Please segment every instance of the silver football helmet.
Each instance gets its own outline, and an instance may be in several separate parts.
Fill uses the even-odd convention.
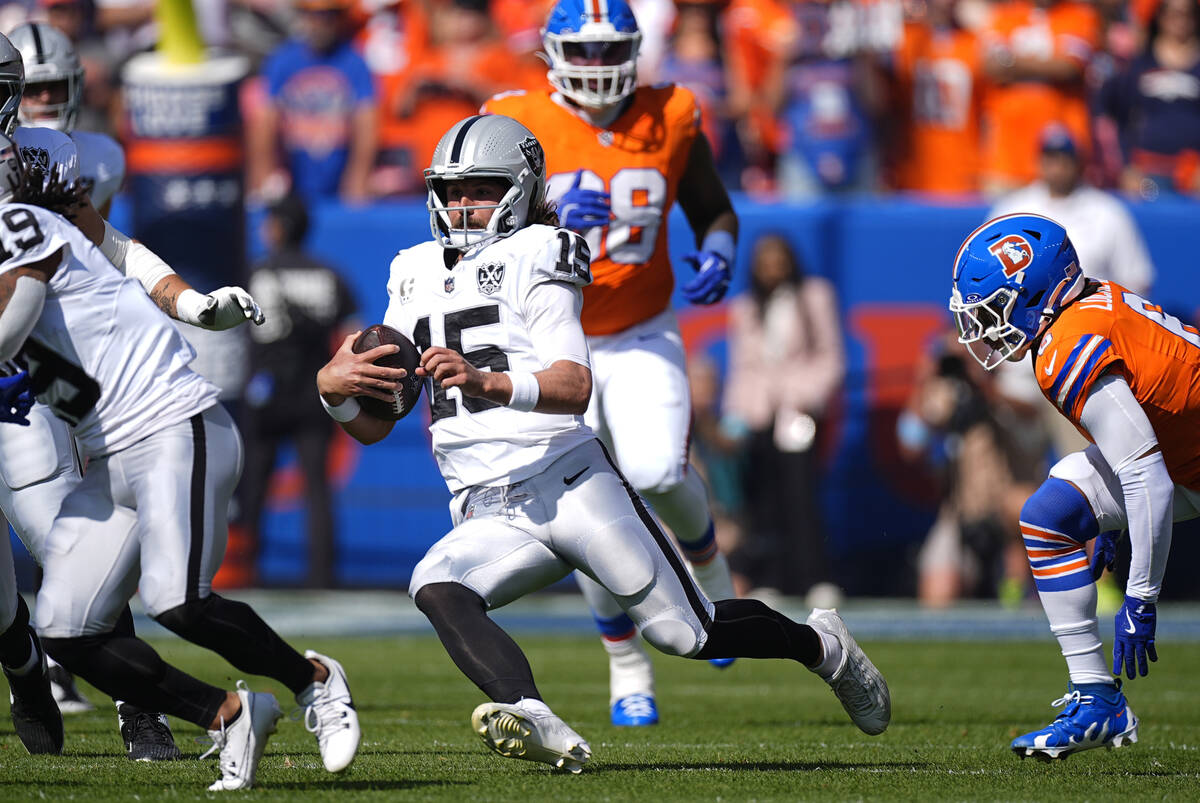
[[[512,118],[500,115],[477,115],[460,121],[450,128],[436,146],[431,166],[424,171],[432,234],[444,248],[465,250],[500,237],[505,237],[528,225],[532,212],[545,198],[545,157],[541,145],[527,128]],[[465,207],[450,206],[446,188],[448,182],[464,180],[470,178],[499,178],[508,182],[509,188],[498,203]],[[495,209],[486,229],[466,227],[467,214],[473,209]],[[459,227],[452,226],[451,211],[460,216]]]
[[[23,93],[33,99],[44,91],[49,91],[49,101],[45,103],[38,102],[36,107],[28,101],[20,105],[19,118],[22,125],[47,127],[68,133],[74,128],[82,101],[84,72],[80,60],[70,39],[56,28],[44,22],[27,22],[15,28],[7,37],[23,58],[25,85]]]
[[[22,177],[23,168],[19,150],[16,144],[8,135],[0,134],[0,204],[7,203],[11,200]]]
[[[21,54],[8,38],[0,34],[0,132],[10,137],[17,125],[18,112],[24,85],[24,72]]]

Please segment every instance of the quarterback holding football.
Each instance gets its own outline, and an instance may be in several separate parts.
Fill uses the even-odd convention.
[[[472,727],[490,748],[503,756],[538,761],[578,773],[592,754],[586,741],[552,712],[537,689],[528,661],[516,644],[487,613],[579,570],[611,594],[652,645],[668,654],[703,659],[742,656],[792,658],[827,680],[858,728],[875,735],[888,727],[891,701],[883,678],[858,647],[835,611],[816,610],[803,625],[754,600],[709,601],[693,580],[673,547],[583,417],[593,390],[590,356],[580,319],[582,288],[590,282],[589,249],[581,235],[557,226],[554,208],[547,203],[542,146],[520,122],[501,115],[479,115],[459,121],[441,138],[425,176],[432,239],[399,252],[391,264],[385,323],[413,342],[421,352],[416,374],[427,381],[433,451],[449,490],[452,528],[417,564],[409,585],[410,596],[430,620],[453,661],[491,700],[474,709]],[[402,388],[407,369],[375,365],[380,356],[399,353],[400,347],[391,343],[356,353],[350,337],[317,376],[318,391],[331,416],[353,437],[369,445],[387,436],[395,422],[374,416],[355,396],[391,401]]]

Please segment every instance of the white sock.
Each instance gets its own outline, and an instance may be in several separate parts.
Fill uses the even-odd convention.
[[[639,637],[635,634],[629,638],[616,640],[605,638],[601,639],[610,660],[610,704],[633,694],[655,695],[655,681],[653,664]]]
[[[515,705],[530,714],[541,716],[547,715],[554,716],[553,712],[544,701],[533,698],[523,698]]]
[[[1053,634],[1057,639],[1066,662],[1072,683],[1112,683],[1112,677],[1105,658],[1096,615],[1097,595],[1095,584],[1088,584],[1079,588],[1062,591],[1039,591],[1039,595]]]
[[[821,641],[823,649],[823,657],[819,664],[809,669],[824,679],[829,680],[840,665],[844,651],[840,642],[834,635],[814,628]]]

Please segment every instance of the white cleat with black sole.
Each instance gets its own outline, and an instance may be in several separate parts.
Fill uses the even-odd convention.
[[[815,608],[807,619],[807,624],[814,629],[833,636],[842,647],[841,661],[830,677],[824,678],[831,688],[854,723],[865,733],[875,735],[883,733],[889,725],[891,716],[890,693],[885,679],[857,644],[836,609]]]
[[[558,769],[578,774],[591,757],[591,750],[586,741],[551,711],[541,700],[524,699],[516,704],[486,703],[477,707],[472,714],[472,727],[490,749],[504,757],[542,762]]]
[[[219,750],[219,762],[221,778],[208,787],[208,791],[224,791],[250,788],[254,784],[256,773],[268,739],[276,730],[276,724],[283,714],[274,696],[268,693],[251,693],[243,680],[237,682],[237,691],[241,704],[241,711],[235,720],[218,730],[209,730],[215,749]]]

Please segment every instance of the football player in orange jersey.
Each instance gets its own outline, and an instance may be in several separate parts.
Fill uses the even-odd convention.
[[[710,147],[701,130],[697,103],[689,90],[671,84],[636,87],[636,62],[641,34],[627,0],[560,0],[551,11],[543,36],[551,89],[500,95],[485,103],[482,111],[509,115],[531,129],[546,150],[549,197],[557,201],[562,225],[585,235],[592,254],[593,283],[584,289],[583,324],[593,360],[594,386],[586,421],[612,445],[619,468],[673,532],[705,593],[715,600],[735,597],[726,560],[717,550],[704,482],[688,464],[689,397],[682,340],[669,304],[674,280],[667,249],[667,215],[677,197],[696,236],[698,250],[684,258],[696,274],[680,291],[693,304],[714,304],[725,295],[736,248],[737,218],[716,171]],[[648,725],[658,721],[652,664],[640,644],[632,621],[601,587],[577,573],[610,655],[612,722],[619,725]]]
[[[1173,522],[1200,516],[1200,331],[1165,313],[1161,307],[1114,283],[1086,279],[1065,229],[1050,219],[1029,213],[996,217],[969,235],[955,258],[951,308],[963,343],[986,369],[1033,354],[1033,370],[1044,394],[1092,443],[1060,461],[1022,508],[1020,526],[1040,598],[1067,664],[1070,682],[1066,695],[1054,703],[1066,707],[1049,726],[1016,738],[1011,746],[1016,754],[1049,760],[1096,747],[1119,747],[1137,741],[1138,723],[1121,690],[1120,673],[1146,675],[1155,652],[1156,605],[1169,551]],[[1116,615],[1112,675],[1102,654],[1094,579],[1115,557],[1115,534],[1125,528],[1129,532],[1132,556],[1124,603]],[[1091,564],[1083,546],[1099,535]]]

